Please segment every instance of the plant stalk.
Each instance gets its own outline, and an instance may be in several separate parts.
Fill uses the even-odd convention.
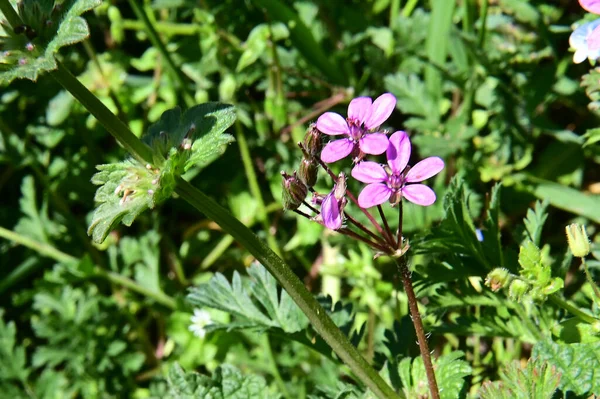
[[[409,308],[418,341],[421,356],[423,360],[429,386],[430,393],[432,399],[440,399],[439,391],[436,380],[430,352],[421,317],[418,308],[418,303],[413,288],[409,270],[407,266],[407,259],[405,255],[396,259],[396,263],[403,282],[404,290],[407,295]]]

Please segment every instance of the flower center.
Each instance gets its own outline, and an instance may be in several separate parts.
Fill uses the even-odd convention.
[[[359,121],[352,119],[348,119],[347,121],[349,129],[349,137],[355,142],[357,142],[362,137],[364,133],[364,129],[361,127],[362,123]]]

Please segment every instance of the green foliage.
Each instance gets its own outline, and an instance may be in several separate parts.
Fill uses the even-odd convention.
[[[100,0],[69,0],[56,2],[51,0],[38,1],[34,0],[23,0],[19,2],[11,0],[11,5],[18,4],[17,9],[24,26],[20,34],[15,31],[16,26],[12,27],[6,24],[0,25],[0,48],[4,50],[4,54],[0,56],[0,84],[6,84],[17,78],[25,78],[35,81],[41,72],[51,71],[57,68],[55,56],[61,48],[83,41],[89,36],[89,29],[86,22],[80,15],[102,4]]]
[[[178,107],[163,113],[159,121],[148,128],[148,132],[142,139],[152,148],[154,164],[143,165],[139,162],[131,159],[121,162],[97,166],[99,172],[92,177],[92,183],[100,186],[94,199],[98,204],[87,232],[96,243],[101,243],[120,221],[128,227],[145,209],[152,209],[172,196],[175,186],[176,178],[195,166],[197,172],[208,165],[224,152],[227,144],[233,142],[233,137],[223,132],[235,121],[235,112],[232,106],[215,103],[209,103],[191,107],[182,115]]]
[[[533,356],[552,365],[560,376],[560,389],[565,392],[571,391],[578,395],[586,395],[597,394],[600,390],[600,379],[598,375],[600,372],[600,349],[597,343],[580,344],[576,343],[570,344],[561,344],[546,340],[538,342],[534,347],[533,352]]]
[[[213,374],[212,378],[194,373],[186,373],[179,365],[175,364],[170,370],[169,375],[170,398],[177,399],[230,399],[263,398],[267,399],[280,397],[280,396],[269,392],[265,381],[262,377],[256,376],[245,376],[235,367],[225,364],[220,366]]]
[[[446,399],[464,397],[465,378],[471,374],[472,370],[471,366],[465,361],[460,359],[464,356],[463,352],[457,351],[447,355],[443,355],[434,361],[434,365],[436,376],[441,398]],[[402,389],[406,397],[421,397],[429,394],[425,369],[421,358],[405,358],[398,364],[398,372],[402,385]]]
[[[542,361],[538,358],[530,359],[524,369],[516,360],[501,371],[501,380],[496,382],[485,382],[479,392],[481,399],[527,399],[531,398],[542,399],[549,399],[553,398],[556,391],[562,378],[560,373],[555,366],[551,366],[547,363]]]

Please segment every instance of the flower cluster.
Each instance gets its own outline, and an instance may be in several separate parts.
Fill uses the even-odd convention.
[[[291,175],[282,171],[283,181],[284,207],[327,227],[366,242],[378,250],[388,253],[395,253],[402,250],[401,227],[396,240],[389,229],[387,221],[383,220],[384,229],[369,212],[367,208],[378,207],[387,202],[393,207],[401,204],[402,198],[422,206],[432,205],[437,198],[432,189],[420,183],[439,173],[444,167],[444,161],[438,157],[429,157],[409,167],[412,148],[409,137],[405,131],[396,131],[388,137],[388,131],[380,129],[391,115],[396,105],[396,99],[391,93],[385,93],[373,101],[368,97],[357,97],[349,103],[347,118],[332,112],[327,112],[320,116],[315,124],[310,126],[303,142],[299,143],[303,156],[299,170]],[[347,188],[347,175],[343,172],[336,176],[327,166],[349,156],[354,163],[350,175],[356,180],[366,184],[356,199]],[[320,194],[314,191],[319,165],[334,179],[334,188],[328,194]],[[355,203],[371,222],[379,234],[372,232],[344,211],[348,201]],[[387,164],[382,164],[365,158],[383,154],[387,156]],[[322,147],[321,134],[337,137]],[[303,205],[316,215],[311,216],[298,209]],[[312,195],[311,203],[305,201],[309,191]],[[384,213],[379,208],[382,219]],[[350,229],[350,224],[357,229]]]
[[[581,25],[575,29],[569,38],[570,47],[574,49],[573,61],[576,63],[580,63],[588,59],[593,62],[600,57],[600,18],[593,21],[582,25]],[[596,0],[579,0],[580,5],[587,11],[596,14],[600,14],[600,1]]]

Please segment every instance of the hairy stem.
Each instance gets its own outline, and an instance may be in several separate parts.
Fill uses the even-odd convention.
[[[581,260],[588,283],[590,284],[594,293],[594,295],[593,299],[597,306],[598,306],[600,307],[599,299],[600,301],[600,290],[595,282],[592,277],[586,262],[585,263],[585,258],[582,257]]]
[[[419,345],[421,356],[423,360],[429,386],[430,393],[432,399],[440,399],[439,391],[436,380],[428,344],[423,325],[418,308],[418,302],[413,288],[409,270],[407,264],[407,259],[405,255],[396,259],[396,263],[403,282],[404,289],[407,295],[409,308]]]
[[[586,322],[592,324],[598,322],[600,320],[589,314],[585,312],[568,302],[556,294],[554,294],[549,296],[550,301],[567,311],[573,315]]]

